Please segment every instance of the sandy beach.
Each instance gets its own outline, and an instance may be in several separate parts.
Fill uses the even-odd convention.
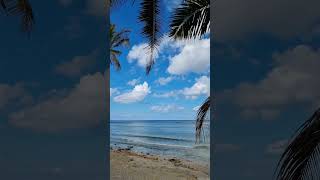
[[[111,179],[114,180],[197,180],[209,180],[208,169],[209,171],[208,165],[201,165],[190,161],[177,159],[178,158],[169,158],[152,155],[140,154],[128,150],[120,149],[115,150],[111,150]]]

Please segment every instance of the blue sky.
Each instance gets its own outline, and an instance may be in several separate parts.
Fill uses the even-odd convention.
[[[209,95],[210,85],[209,81],[210,55],[210,42],[209,38],[205,38],[199,41],[179,42],[169,39],[166,35],[168,32],[168,24],[171,10],[179,1],[162,1],[161,6],[161,28],[162,38],[154,67],[148,76],[145,72],[145,65],[148,58],[148,54],[144,48],[147,42],[145,38],[141,35],[142,24],[137,21],[139,4],[135,3],[132,7],[130,3],[124,6],[118,7],[111,12],[111,22],[116,24],[117,29],[130,29],[130,46],[127,48],[121,48],[122,54],[119,58],[122,66],[121,71],[117,71],[111,66],[110,77],[111,96],[110,103],[111,120],[194,120],[196,113],[196,109],[205,99]]]

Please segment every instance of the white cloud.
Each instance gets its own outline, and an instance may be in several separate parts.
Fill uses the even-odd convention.
[[[170,58],[170,64],[167,70],[170,74],[180,75],[185,74],[192,72],[197,73],[204,73],[208,71],[210,66],[210,39],[203,39],[201,40],[196,40],[187,42],[182,48],[180,53]]]
[[[190,72],[200,73],[204,73],[208,72],[210,65],[210,39],[192,40],[175,40],[166,35],[161,38],[158,49],[154,53],[153,57],[155,61],[161,56],[163,58],[169,58],[170,64],[167,70],[170,74],[181,75],[186,74]],[[148,63],[150,59],[150,50],[147,43],[142,43],[133,46],[127,55],[127,59],[129,63],[137,62],[137,65],[140,67],[145,68]]]
[[[161,51],[165,49],[165,48],[169,48],[171,50],[181,50],[181,48],[183,48],[186,44],[190,42],[189,40],[175,40],[167,35],[166,33],[161,39],[159,47],[159,51]]]
[[[174,90],[172,91],[171,91],[163,93],[154,93],[153,96],[156,97],[163,98],[178,97],[178,96],[180,93],[180,91]]]
[[[196,82],[192,87],[188,88],[184,88],[181,93],[187,98],[190,99],[194,99],[201,95],[204,95],[209,96],[210,94],[210,79],[206,76],[201,76],[200,78],[196,79]]]
[[[320,85],[318,77],[320,77],[320,72],[317,67],[320,67],[320,49],[317,50],[304,45],[300,45],[281,53],[276,53],[273,55],[274,67],[268,72],[264,78],[255,83],[242,83],[233,89],[227,90],[216,96],[223,99],[219,102],[231,102],[240,108],[247,117],[258,117],[272,119],[278,114],[280,109],[285,107],[290,104],[301,104],[310,105],[310,107],[318,105],[320,100]]]
[[[124,103],[124,104],[137,102],[141,101],[150,93],[151,93],[150,87],[149,87],[147,82],[145,82],[142,84],[136,85],[133,90],[132,90],[129,92],[121,94],[115,97],[114,96],[114,101],[120,103]]]
[[[137,61],[138,66],[145,68],[148,63],[150,60],[150,52],[148,48],[148,44],[146,43],[141,43],[143,44],[134,45],[129,52],[127,58],[129,63],[134,63],[132,62]],[[158,52],[154,52],[154,59],[156,60],[158,57]]]
[[[93,51],[91,54],[83,56],[77,56],[73,57],[71,61],[65,62],[61,64],[60,64],[55,68],[55,72],[69,77],[76,77],[87,71],[96,63],[96,59],[97,51]]]
[[[133,86],[134,86],[140,82],[140,79],[132,79],[132,80],[127,82],[128,85]]]
[[[174,112],[179,111],[184,109],[184,107],[179,106],[171,104],[167,105],[163,105],[151,106],[151,108],[150,109],[155,112],[163,113]]]
[[[187,87],[183,89],[178,90],[174,90],[162,93],[154,93],[153,95],[154,97],[165,98],[169,98],[173,97],[177,98],[181,95],[188,99],[195,99],[200,96],[203,95],[209,96],[210,94],[210,79],[206,76],[202,76],[198,78],[197,78],[195,83],[190,87]]]
[[[160,85],[165,85],[172,81],[173,79],[174,81],[174,77],[170,76],[168,77],[164,78],[166,77],[161,77],[157,80],[155,81]]]
[[[117,95],[120,93],[118,89],[116,88],[110,88],[110,96]]]
[[[65,95],[48,98],[34,105],[25,108],[9,115],[9,122],[13,125],[17,127],[35,129],[33,130],[48,132],[58,132],[67,129],[92,127],[98,124],[106,118],[105,113],[108,108],[106,105],[106,100],[109,96],[106,99],[105,88],[105,79],[101,73],[97,73],[92,75],[88,75],[81,78],[79,83]]]

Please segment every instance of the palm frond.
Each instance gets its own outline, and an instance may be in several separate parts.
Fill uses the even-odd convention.
[[[277,180],[295,180],[320,179],[319,165],[320,161],[320,108],[296,131],[295,135],[289,144],[286,148],[279,161],[277,168]]]
[[[124,29],[119,32],[114,33],[111,40],[111,44],[113,48],[115,48],[121,46],[128,46],[129,44],[129,40],[128,33],[130,33],[130,30],[128,30]]]
[[[196,142],[199,142],[201,137],[201,133],[203,129],[203,124],[207,114],[209,112],[210,108],[210,95],[200,107],[198,110],[197,114],[196,123]]]
[[[117,48],[121,47],[119,46],[126,47],[129,45],[129,39],[128,34],[130,31],[131,30],[124,29],[118,32],[116,31],[116,27],[113,23],[112,25],[111,23],[109,31],[110,35],[110,50],[109,48],[110,54],[110,63],[113,64],[117,71],[121,69],[121,65],[118,58],[122,53],[121,51],[116,49]]]
[[[116,69],[116,70],[120,70],[121,69],[121,65],[117,57],[117,54],[113,53],[110,54],[111,58],[111,64],[113,64]]]
[[[160,36],[160,16],[159,18],[160,11],[159,7],[160,1],[158,0],[142,0],[141,5],[139,16],[139,21],[143,23],[144,24],[143,26],[142,33],[148,40],[148,50],[150,53],[150,57],[146,67],[146,73],[149,74],[152,67],[154,63],[154,54],[157,50],[158,45]]]
[[[6,9],[6,5],[5,0],[0,0],[0,7],[5,10]]]
[[[30,32],[35,22],[33,12],[31,5],[28,0],[2,0],[0,1],[1,7],[8,15],[20,16],[21,18],[21,22],[22,30],[26,32]]]
[[[170,26],[171,30],[170,31],[169,36],[174,38],[177,39],[185,39],[198,38],[210,31],[210,0],[186,0],[182,2],[181,6],[177,7],[174,11],[173,15],[171,18]]]

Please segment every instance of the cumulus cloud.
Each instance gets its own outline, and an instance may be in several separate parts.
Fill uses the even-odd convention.
[[[154,93],[153,95],[154,97],[163,98],[178,97],[178,96],[180,93],[180,91],[178,90],[175,90],[171,91],[163,93]]]
[[[205,95],[209,96],[210,94],[210,79],[206,76],[201,76],[200,78],[196,79],[196,81],[194,85],[188,88],[183,89],[181,93],[187,98],[194,99],[201,95]]]
[[[117,95],[120,93],[118,89],[116,88],[110,88],[110,96]]]
[[[70,61],[60,64],[55,68],[55,72],[62,75],[69,77],[75,77],[79,76],[83,73],[88,71],[94,64],[96,62],[96,58],[97,52],[95,51],[91,53],[91,54],[83,56],[76,56]]]
[[[129,63],[133,63],[133,62],[137,61],[138,66],[145,68],[148,63],[150,59],[150,56],[147,54],[150,54],[147,43],[141,43],[143,44],[134,45],[129,52],[127,58]],[[155,60],[158,58],[158,54],[156,51],[153,56]]]
[[[205,76],[201,76],[194,81],[196,81],[191,87],[187,87],[183,89],[178,90],[174,90],[162,93],[154,93],[153,95],[154,97],[165,98],[169,98],[173,97],[178,98],[179,96],[183,96],[188,99],[195,99],[200,96],[203,95],[209,96],[210,94],[210,81],[209,77]]]
[[[317,0],[302,1],[296,0],[291,0],[289,4],[287,0],[271,0],[267,1],[261,0],[245,0],[241,1],[235,0],[226,0],[222,1],[217,1],[213,12],[215,19],[215,26],[213,30],[215,35],[216,40],[221,41],[239,39],[244,39],[248,34],[257,32],[266,33],[284,38],[298,35],[307,31],[319,20],[320,12],[318,9],[320,2]]]
[[[107,107],[106,104],[106,85],[105,79],[101,73],[95,73],[95,74],[82,77],[79,83],[64,96],[56,96],[44,100],[38,103],[20,110],[9,115],[9,123],[17,127],[27,128],[39,131],[48,132],[58,132],[67,129],[92,127],[98,124],[107,117],[105,115]]]
[[[240,108],[246,116],[252,117],[271,118],[276,117],[280,109],[290,104],[304,104],[312,106],[317,106],[320,99],[320,85],[318,77],[320,77],[320,72],[318,68],[320,65],[320,49],[314,49],[305,45],[300,45],[281,53],[276,53],[273,55],[274,67],[268,72],[264,78],[255,83],[242,83],[233,89],[227,90],[216,96],[222,98],[221,102],[231,102]]]
[[[127,84],[131,86],[134,86],[140,82],[140,79],[133,79],[127,82]]]
[[[185,74],[192,72],[197,73],[204,73],[208,71],[210,66],[210,39],[204,39],[200,40],[197,40],[191,41],[185,44],[182,49],[180,53],[174,56],[169,59],[170,63],[170,64],[167,70],[170,74],[180,75]]]
[[[155,50],[153,57],[156,62],[160,56],[162,57],[169,58],[169,60],[175,60],[178,62],[173,62],[171,69],[170,67],[170,73],[172,70],[172,74],[182,74],[190,72],[194,72],[201,73],[207,71],[210,64],[210,44],[209,39],[195,40],[175,40],[171,38],[167,35],[164,35],[161,39],[156,52]],[[141,43],[133,46],[127,55],[127,59],[129,63],[136,62],[139,67],[145,68],[150,59],[150,51],[147,43]],[[196,67],[189,67],[191,66],[186,67],[178,68],[178,72],[174,72],[177,68],[174,66],[178,66],[181,64],[186,65],[180,60],[191,54],[196,54],[191,57],[189,57],[188,62],[192,62]],[[193,57],[197,57],[191,60],[189,59]],[[196,59],[198,63],[193,63]],[[171,55],[176,55],[172,58]],[[207,59],[204,58],[207,57]]]
[[[151,93],[151,89],[146,81],[142,84],[136,85],[133,90],[132,90],[129,92],[121,94],[115,97],[114,96],[114,101],[119,103],[123,103],[125,104],[137,102],[144,100],[145,97],[150,93]]]
[[[162,86],[167,84],[173,80],[174,80],[174,77],[170,76],[168,77],[164,78],[166,77],[161,77],[155,81],[160,85],[162,85]]]
[[[179,111],[184,109],[184,107],[178,106],[173,104],[169,104],[167,105],[161,105],[151,106],[151,108],[150,109],[155,112],[163,113],[174,112]]]

